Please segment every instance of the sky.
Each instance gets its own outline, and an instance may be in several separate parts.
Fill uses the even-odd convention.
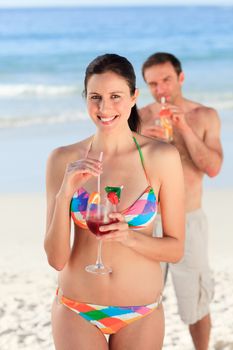
[[[233,6],[233,0],[9,0],[0,0],[0,7],[37,7],[41,6],[45,7],[50,6],[86,6],[117,5],[121,6],[126,5],[130,5],[134,6],[139,5],[218,5],[229,5]]]

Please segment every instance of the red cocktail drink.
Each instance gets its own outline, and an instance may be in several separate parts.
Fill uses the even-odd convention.
[[[116,219],[109,219],[109,220],[106,224],[106,220],[104,220],[104,217],[99,217],[101,218],[90,218],[86,221],[87,225],[91,232],[95,234],[97,236],[99,236],[107,234],[111,231],[107,230],[109,231],[100,231],[99,228],[101,226],[105,226],[114,223],[118,222],[118,220]]]

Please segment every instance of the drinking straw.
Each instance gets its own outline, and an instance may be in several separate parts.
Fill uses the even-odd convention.
[[[100,196],[100,173],[97,178],[97,190]],[[97,205],[97,214],[99,218],[100,216],[100,205]],[[103,153],[102,151],[100,152],[99,161],[101,162],[103,158]],[[101,201],[101,196],[100,198],[100,203]]]
[[[164,104],[166,103],[166,97],[164,96],[162,96],[161,99],[162,108],[164,108]]]
[[[97,180],[97,190],[100,195],[100,175],[99,173]],[[103,158],[103,152],[100,152],[99,161],[101,162]]]

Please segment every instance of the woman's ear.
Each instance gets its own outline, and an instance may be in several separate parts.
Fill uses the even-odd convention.
[[[136,104],[137,99],[139,95],[139,90],[137,87],[135,90],[134,96],[133,94],[132,99],[133,105],[132,106]]]

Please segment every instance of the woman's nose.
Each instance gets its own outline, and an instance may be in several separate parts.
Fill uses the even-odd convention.
[[[105,113],[111,109],[111,102],[108,100],[104,100],[103,98],[100,102],[99,107],[100,112],[104,114]]]

